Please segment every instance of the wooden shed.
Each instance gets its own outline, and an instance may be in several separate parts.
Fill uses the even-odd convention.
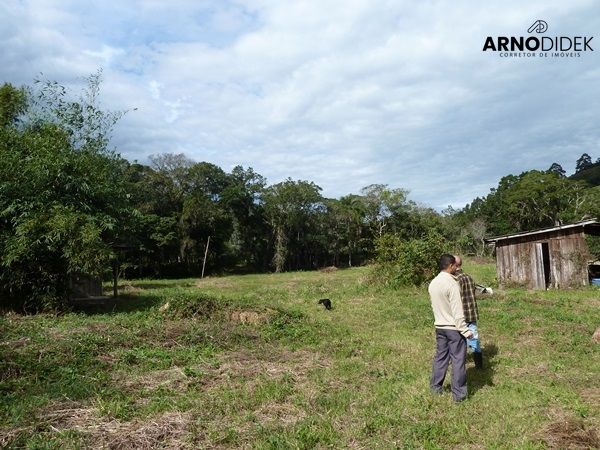
[[[533,289],[562,288],[588,285],[590,281],[590,270],[597,270],[596,264],[600,263],[591,261],[585,235],[600,236],[600,223],[595,219],[575,223],[486,239],[486,242],[495,244],[498,282],[502,285],[521,285]]]
[[[69,279],[70,289],[70,300],[78,300],[92,298],[98,298],[103,296],[102,282],[100,278],[84,274],[72,274]]]

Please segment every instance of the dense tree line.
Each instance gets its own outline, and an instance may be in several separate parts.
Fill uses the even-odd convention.
[[[406,198],[406,191],[378,184],[366,187],[358,195],[354,194],[337,199],[323,198],[320,187],[309,181],[289,179],[269,186],[266,179],[252,169],[238,166],[228,173],[208,162],[194,162],[180,154],[164,154],[151,157],[152,165],[130,164],[126,173],[139,228],[119,257],[126,266],[128,275],[176,276],[198,276],[205,261],[209,273],[228,271],[276,271],[313,269],[326,266],[351,266],[363,263],[373,256],[375,238],[387,233],[394,233],[408,238],[422,235],[437,220],[441,227],[441,218],[432,210],[418,206]]]
[[[407,251],[411,260],[424,258],[426,249],[445,249],[480,255],[488,253],[484,237],[578,220],[598,213],[599,191],[587,182],[567,177],[561,166],[555,163],[546,171],[531,171],[503,177],[487,196],[476,199],[460,211],[450,208],[442,213],[408,200],[408,191],[381,184],[367,186],[358,193],[335,199],[322,197],[321,188],[311,181],[290,179],[271,185],[251,168],[238,166],[229,172],[209,162],[196,162],[180,154],[153,155],[148,164],[127,161],[108,147],[112,127],[124,113],[103,111],[98,105],[100,74],[89,77],[87,88],[75,99],[59,83],[37,82],[33,88],[16,88],[6,83],[0,89],[0,294],[3,304],[12,303],[31,308],[59,306],[68,296],[70,275],[80,273],[104,275],[117,266],[128,277],[199,276],[205,269],[207,273],[303,270],[329,266],[349,267],[371,261],[393,261],[395,251]],[[429,275],[429,269],[396,276],[397,281],[420,282]],[[576,162],[579,175],[597,166],[586,153]]]

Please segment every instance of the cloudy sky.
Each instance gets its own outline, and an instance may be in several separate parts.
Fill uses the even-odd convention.
[[[590,42],[596,52],[581,52],[579,57],[509,58],[481,50],[487,36],[530,36],[526,31],[537,18],[548,22],[547,36],[594,36],[600,29],[600,3],[590,0],[487,1],[251,0],[113,0],[94,1],[52,0],[3,0],[0,4],[0,83],[29,84],[40,75],[77,88],[85,77],[103,68],[102,106],[110,110],[138,108],[127,114],[114,131],[113,143],[126,159],[148,162],[149,154],[182,153],[197,161],[210,161],[228,171],[236,165],[251,166],[272,184],[288,178],[310,180],[322,187],[324,196],[339,197],[376,182],[410,190],[410,199],[439,209],[451,204],[458,208],[495,187],[502,176],[531,169],[546,169],[556,160],[570,173],[583,151],[600,158],[600,34]]]

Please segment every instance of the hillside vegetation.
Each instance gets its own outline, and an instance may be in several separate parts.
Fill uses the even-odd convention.
[[[304,272],[197,279],[122,282],[123,297],[114,304],[56,316],[47,315],[25,316],[11,314],[0,317],[0,446],[8,448],[365,448],[595,448],[599,447],[600,385],[599,347],[590,340],[600,321],[598,288],[569,291],[528,292],[523,290],[496,290],[493,296],[479,299],[486,370],[477,372],[468,358],[469,400],[455,405],[449,394],[433,398],[427,390],[434,347],[431,312],[425,288],[407,288],[394,291],[373,287],[365,282],[368,272],[365,267],[327,272]],[[494,264],[465,265],[479,283],[494,284]],[[318,298],[330,297],[334,307],[330,312],[317,305]]]
[[[577,180],[582,181],[580,180],[586,181],[593,186],[600,186],[600,163],[596,163],[570,176],[571,179]]]

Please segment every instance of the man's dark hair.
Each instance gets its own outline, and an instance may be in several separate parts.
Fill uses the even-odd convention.
[[[449,254],[444,254],[440,257],[438,265],[440,271],[443,270],[447,269],[449,265],[454,264],[456,260],[454,256]]]

